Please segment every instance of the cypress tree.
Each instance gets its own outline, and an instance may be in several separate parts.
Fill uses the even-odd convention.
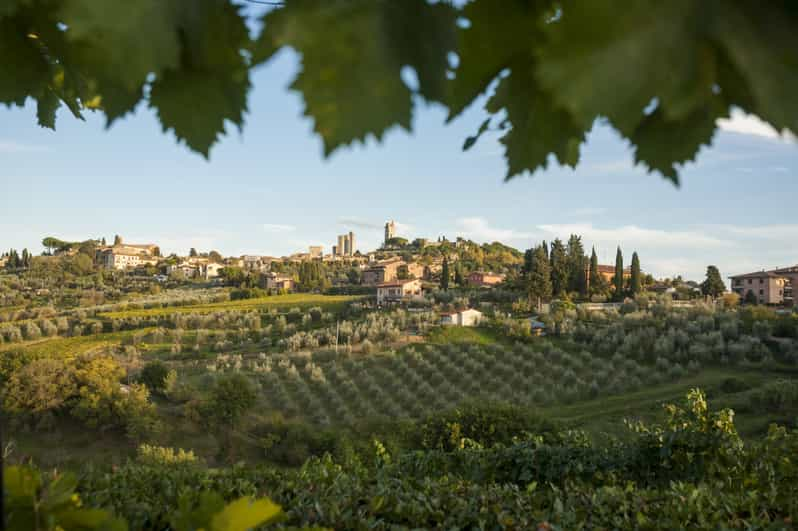
[[[637,253],[635,251],[632,257],[631,270],[630,285],[630,289],[632,296],[636,295],[641,292],[642,288],[641,283],[641,271],[639,258]]]
[[[526,276],[532,271],[533,265],[533,260],[535,249],[531,248],[525,251],[524,256],[524,261],[522,271],[523,275]]]
[[[462,287],[464,284],[464,279],[463,275],[462,268],[459,262],[455,265],[455,270],[454,281],[456,285]]]
[[[449,265],[447,257],[444,256],[442,267],[441,277],[440,282],[440,286],[444,291],[448,290],[450,273],[449,272]]]
[[[614,287],[615,289],[614,296],[617,301],[623,300],[623,290],[624,286],[623,275],[623,258],[621,250],[619,246],[617,249],[614,282]]]
[[[535,249],[533,257],[533,270],[528,274],[527,285],[527,290],[529,298],[531,304],[536,304],[539,300],[543,302],[550,300],[552,295],[551,270],[549,262],[549,258],[544,247],[541,245]]]
[[[550,260],[551,278],[552,290],[553,296],[558,297],[562,295],[568,289],[569,279],[569,273],[568,260],[566,252],[566,248],[562,241],[558,238],[553,241],[551,247]]]
[[[597,255],[594,247],[593,246],[590,260],[589,281],[589,291],[591,295],[597,295],[605,293],[606,289],[606,284],[603,277],[599,272]]]
[[[584,296],[586,292],[586,282],[585,257],[584,248],[580,236],[572,234],[569,239],[567,247],[568,277],[569,275],[568,291],[577,292]]]

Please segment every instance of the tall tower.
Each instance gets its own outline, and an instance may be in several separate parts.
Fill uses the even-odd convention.
[[[351,230],[348,234],[349,246],[349,255],[352,256],[355,254],[356,249],[355,240],[355,236],[354,234]]]
[[[395,221],[391,220],[385,224],[385,233],[384,244],[387,244],[389,240],[395,237]]]
[[[344,255],[345,253],[345,235],[338,235],[337,240],[337,255]]]
[[[344,244],[343,255],[347,256],[351,255],[351,241],[348,235],[344,234],[346,235],[343,235],[344,240]]]

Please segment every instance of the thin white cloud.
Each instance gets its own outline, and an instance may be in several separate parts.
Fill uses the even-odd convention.
[[[793,242],[798,241],[798,224],[770,224],[772,225],[750,226],[728,225],[718,225],[717,229],[724,231],[737,236],[760,239],[777,240],[788,242]],[[798,256],[798,247],[795,252]]]
[[[0,153],[5,154],[34,153],[38,153],[51,151],[48,147],[37,145],[25,144],[14,141],[0,140]]]
[[[547,224],[538,226],[538,228],[554,236],[565,239],[571,234],[581,235],[586,240],[597,244],[622,245],[642,247],[696,248],[717,247],[727,247],[733,245],[731,241],[720,239],[703,232],[678,230],[672,231],[646,228],[633,225],[629,225],[613,228],[601,228],[595,227],[591,224]]]
[[[414,234],[415,227],[412,225],[394,221],[397,235],[398,236],[409,238]]]
[[[779,132],[770,125],[753,115],[747,114],[738,109],[733,109],[729,117],[731,118],[718,120],[718,125],[722,130],[742,134],[752,135],[777,140],[796,142],[796,136],[788,131]]]
[[[477,217],[469,217],[457,220],[457,224],[459,228],[458,234],[472,240],[493,242],[494,241],[502,241],[525,240],[535,237],[530,233],[520,232],[513,229],[502,229],[491,226],[485,218]]]
[[[598,207],[588,207],[582,208],[575,209],[569,212],[569,215],[575,217],[584,217],[599,216],[604,214],[607,212],[607,208]]]
[[[384,227],[384,225],[368,220],[363,219],[355,217],[343,217],[338,219],[338,223],[347,227],[350,227],[367,230],[382,230]]]
[[[282,233],[295,231],[296,227],[292,225],[282,224],[276,224],[266,223],[261,226],[265,232],[274,233]]]

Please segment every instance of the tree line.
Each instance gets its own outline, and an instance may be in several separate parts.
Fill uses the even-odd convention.
[[[25,247],[20,254],[16,249],[11,249],[7,252],[3,253],[0,258],[6,259],[5,262],[5,268],[9,270],[20,269],[26,269],[30,267],[33,256]]]
[[[653,279],[649,276],[643,276],[637,251],[633,253],[629,272],[624,269],[623,251],[618,246],[613,278],[608,281],[600,269],[594,246],[589,257],[585,253],[581,235],[572,234],[566,243],[558,238],[552,242],[550,248],[546,241],[525,251],[522,269],[522,285],[532,303],[548,301],[559,298],[611,298],[616,301],[621,301],[627,296],[634,296],[642,292],[644,283],[650,283]]]

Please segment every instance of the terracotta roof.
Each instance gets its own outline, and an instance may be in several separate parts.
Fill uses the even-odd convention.
[[[406,285],[406,284],[418,281],[418,279],[406,279],[404,280],[399,280],[388,282],[381,283],[376,286],[379,287],[398,287]]]
[[[728,277],[733,279],[748,278],[783,278],[783,275],[777,273],[773,271],[759,271],[761,272],[756,272],[738,275]]]

